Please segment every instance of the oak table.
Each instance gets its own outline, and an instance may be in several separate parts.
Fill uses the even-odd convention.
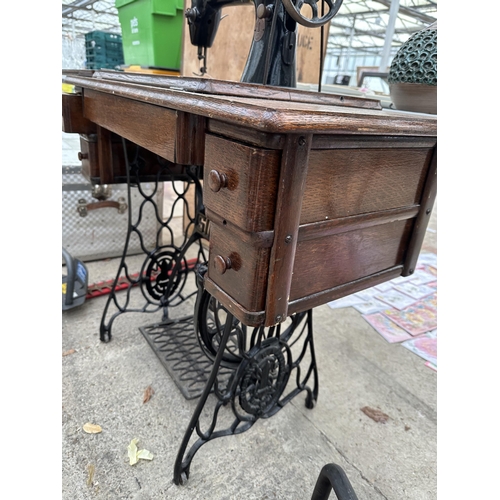
[[[194,213],[189,207],[187,191],[176,192],[189,214],[180,243],[172,236],[170,243],[144,250],[146,257],[140,276],[128,278],[141,288],[146,302],[142,312],[164,309],[164,321],[151,329],[168,331],[169,342],[185,336],[195,340],[209,366],[197,406],[182,442],[174,468],[174,480],[178,485],[187,479],[192,458],[200,446],[214,438],[246,431],[260,418],[271,417],[300,392],[306,391],[306,407],[313,408],[319,391],[312,330],[312,308],[414,271],[437,191],[437,116],[382,109],[376,99],[315,93],[277,87],[202,79],[133,74],[111,71],[70,71],[64,72],[63,81],[74,86],[76,92],[63,95],[63,131],[81,134],[82,164],[87,177],[96,185],[128,181],[129,186],[179,180],[194,190]],[[197,278],[195,313],[188,318],[171,318],[168,311],[186,299],[184,282],[190,273]],[[112,293],[105,308],[100,332],[103,342],[111,339],[111,325],[118,314],[132,310]],[[203,431],[200,416],[212,392],[216,402],[207,430]],[[230,425],[218,430],[219,409],[229,405],[234,417]],[[130,222],[129,234],[140,234],[139,222]],[[152,196],[144,192],[144,204],[152,204]],[[169,222],[158,217],[163,228],[169,228]],[[196,247],[195,258],[188,259],[189,251]],[[124,256],[117,277],[126,268]],[[109,318],[110,306],[118,310]]]

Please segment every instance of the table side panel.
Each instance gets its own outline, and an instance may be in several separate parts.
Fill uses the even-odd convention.
[[[83,112],[83,95],[78,93],[70,94],[62,93],[62,131],[66,133],[91,134],[96,134],[96,125],[84,117]]]
[[[359,148],[353,147],[355,140],[348,137],[346,147],[342,138],[331,136],[338,148],[310,150],[299,226],[298,238],[288,302],[293,302],[293,310],[301,310],[301,302],[313,307],[323,304],[325,296],[341,289],[360,288],[385,275],[392,278],[403,269],[415,227],[415,219],[419,216],[435,144],[434,139],[402,138],[392,137],[378,143],[371,137],[359,136]],[[206,166],[222,169],[228,179],[228,186],[242,188],[239,196],[229,189],[223,199],[206,188],[207,212],[213,210],[219,215],[211,236],[209,276],[217,287],[248,317],[261,318],[264,311],[266,325],[272,323],[269,300],[271,283],[268,279],[276,237],[270,252],[251,242],[252,238],[243,238],[234,231],[234,224],[246,234],[255,236],[266,230],[271,233],[276,200],[276,181],[265,183],[259,171],[266,171],[265,158],[256,154],[269,151],[207,134]],[[218,254],[225,258],[234,254],[239,267],[217,275],[213,260]],[[243,171],[245,176],[243,183],[238,179]],[[283,168],[273,165],[272,171]],[[241,283],[250,284],[242,290]],[[279,220],[274,220],[275,231]],[[208,181],[206,168],[205,185]],[[255,224],[256,220],[266,223]]]
[[[170,161],[175,163],[175,149],[177,129],[176,125],[177,115],[175,111],[130,99],[99,92],[89,89],[85,89],[83,110],[85,118],[149,150]]]
[[[398,265],[402,265],[406,249],[414,223],[414,218],[355,230],[321,238],[299,241],[296,252],[290,296],[292,301],[341,285],[363,278]]]
[[[381,149],[358,149],[314,150],[310,152],[309,166],[300,222],[304,224],[413,205],[419,201],[425,181],[431,150],[426,148],[412,149],[385,149],[382,145]]]

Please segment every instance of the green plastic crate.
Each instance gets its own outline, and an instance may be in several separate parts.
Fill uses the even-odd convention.
[[[182,34],[185,21],[184,14],[184,0],[115,0],[115,5],[118,11],[118,15],[122,31],[122,40],[125,65],[137,65],[149,67],[158,67],[179,70],[181,62]]]
[[[103,44],[107,42],[122,43],[122,38],[120,34],[113,33],[101,31],[93,31],[85,34],[85,38],[86,42],[95,41],[99,45]]]
[[[103,44],[98,44],[93,40],[86,42],[85,46],[87,51],[92,50],[101,52],[118,53],[123,53],[123,49],[121,41],[119,42],[107,42]]]
[[[115,68],[124,64],[122,41],[121,35],[102,31],[94,31],[85,34],[86,68],[90,69],[111,68]]]

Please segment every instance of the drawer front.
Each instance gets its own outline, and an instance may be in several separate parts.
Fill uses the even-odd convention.
[[[226,227],[211,223],[209,239],[210,243],[208,277],[244,308],[250,311],[263,311],[265,307],[265,300],[270,252],[270,248],[262,248],[251,243],[243,241],[240,235],[232,232]]]
[[[298,242],[297,246],[291,287],[290,300],[294,300],[338,286],[342,285],[403,263],[406,249],[414,223],[414,219],[410,219],[354,230],[320,238],[307,240]]]
[[[364,149],[314,150],[310,152],[309,164],[300,222],[302,224],[414,205],[419,203],[432,150],[425,148],[373,148]]]
[[[269,150],[248,146],[212,135],[207,134],[205,146],[204,183],[204,203],[207,208],[246,231],[253,232],[272,230],[274,225],[274,215],[279,174],[281,152],[276,150]]]

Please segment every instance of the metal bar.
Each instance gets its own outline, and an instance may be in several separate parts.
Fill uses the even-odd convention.
[[[334,491],[338,500],[356,500],[358,499],[345,473],[341,467],[333,463],[324,466],[321,471],[316,484],[311,500],[328,500],[333,487]]]
[[[413,18],[418,19],[426,23],[433,23],[437,21],[437,19],[427,14],[423,13],[416,9],[410,8],[411,7],[400,6],[399,9],[400,14],[403,14],[409,17]],[[373,0],[379,3],[388,7],[392,7],[392,4],[396,1],[399,3],[399,0]]]
[[[195,411],[192,416],[180,447],[174,467],[174,483],[178,485],[183,484],[189,477],[189,469],[192,457],[183,462],[184,453],[206,402],[216,379],[219,367],[220,366],[227,342],[231,333],[233,324],[233,317],[231,313],[228,313],[224,330],[211,372],[203,393],[198,401]]]
[[[86,7],[91,5],[97,1],[99,0],[76,0],[70,4],[64,5],[62,5],[62,17],[69,17],[67,16],[77,10],[85,9]]]
[[[391,0],[390,4],[389,15],[389,20],[387,28],[386,33],[379,69],[382,72],[386,72],[390,54],[393,39],[395,30],[395,25],[398,14],[399,8],[399,0]]]

